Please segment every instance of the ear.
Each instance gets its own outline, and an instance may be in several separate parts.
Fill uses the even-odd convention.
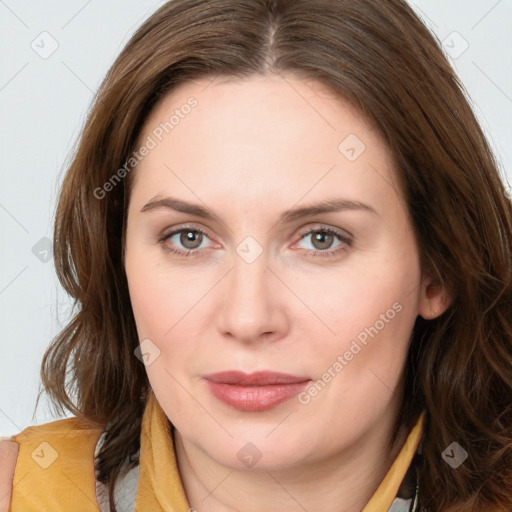
[[[423,280],[421,286],[421,290],[418,307],[418,314],[426,320],[431,320],[443,314],[452,302],[452,297],[447,292],[444,286],[443,286],[427,275]]]

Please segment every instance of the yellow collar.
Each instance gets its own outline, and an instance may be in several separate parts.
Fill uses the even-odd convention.
[[[362,512],[377,512],[388,511],[396,496],[399,488],[417,450],[423,434],[424,418],[423,411],[409,434],[401,450],[384,478],[374,494],[365,507]]]
[[[186,512],[190,510],[177,465],[169,422],[164,412],[151,391],[142,422],[140,460],[140,473],[135,508],[135,512],[144,512],[148,510],[155,512]],[[422,413],[388,472],[362,512],[379,512],[388,511],[396,496],[397,492],[418,447],[423,431],[424,414]]]

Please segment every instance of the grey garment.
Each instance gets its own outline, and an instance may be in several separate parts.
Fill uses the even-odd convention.
[[[388,512],[409,512],[411,509],[413,499],[408,499],[396,498],[393,502]]]
[[[136,466],[125,475],[116,485],[114,501],[118,512],[134,512],[138,484],[139,472],[139,466]],[[108,490],[104,484],[96,480],[96,496],[101,512],[110,512]],[[413,499],[408,499],[396,498],[387,512],[410,512]],[[99,439],[95,448],[94,457],[96,457],[100,450],[106,434],[102,434]]]
[[[115,494],[114,501],[118,512],[134,512],[135,508],[135,503],[138,484],[139,472],[139,465],[132,469],[122,478],[118,482],[115,489]],[[96,496],[98,503],[101,512],[110,512],[109,499],[109,495],[107,487],[103,483],[96,480]],[[94,453],[95,458],[100,450],[105,438],[105,432],[100,437],[96,445]]]

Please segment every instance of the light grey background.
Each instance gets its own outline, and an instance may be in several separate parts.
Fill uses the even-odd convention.
[[[0,138],[2,145],[0,156],[0,223],[2,238],[0,257],[0,316],[2,350],[0,362],[0,435],[11,435],[30,425],[52,420],[44,400],[39,407],[36,416],[32,417],[40,381],[39,368],[44,349],[68,319],[70,304],[56,278],[52,259],[48,249],[58,188],[72,148],[80,131],[93,95],[107,70],[130,36],[145,18],[165,2],[152,0],[78,0],[38,2],[34,0],[0,0]],[[504,177],[512,183],[512,30],[512,0],[416,0],[410,2],[427,24],[445,43],[445,48],[471,98],[476,112],[499,160]]]

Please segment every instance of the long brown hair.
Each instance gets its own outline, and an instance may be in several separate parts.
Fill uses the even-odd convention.
[[[60,282],[76,303],[76,314],[47,350],[42,365],[42,383],[57,407],[108,427],[108,435],[96,464],[100,480],[109,484],[111,503],[116,479],[136,463],[129,458],[137,453],[148,382],[143,364],[133,355],[138,341],[122,260],[124,220],[133,170],[127,172],[122,186],[104,186],[129,160],[146,117],[159,100],[178,84],[206,76],[244,77],[252,74],[287,73],[322,82],[354,105],[377,126],[397,161],[397,186],[409,206],[424,272],[433,276],[454,298],[446,313],[429,322],[418,316],[412,335],[405,372],[403,401],[397,425],[411,426],[421,410],[426,410],[426,425],[419,479],[419,505],[434,512],[512,510],[512,207],[496,163],[460,83],[436,40],[404,0],[173,0],[165,4],[138,29],[110,69],[97,94],[63,184],[56,217],[54,241],[55,262]],[[454,470],[440,456],[453,441],[467,450],[469,458]]]

